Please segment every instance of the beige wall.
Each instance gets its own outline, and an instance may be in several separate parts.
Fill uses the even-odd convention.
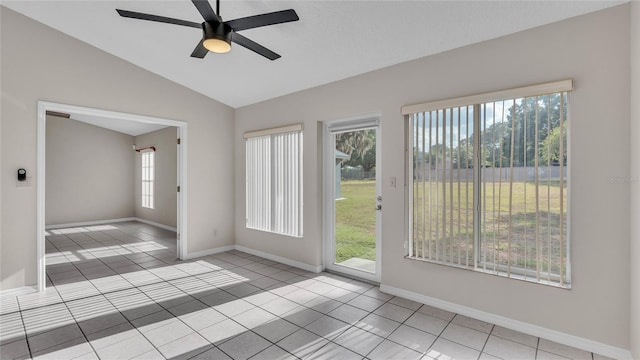
[[[195,252],[233,244],[234,177],[232,171],[220,171],[220,169],[233,169],[233,109],[115,57],[7,9],[0,6],[1,102],[1,194],[0,251],[0,290],[32,285],[36,283],[36,183],[38,179],[36,160],[37,101],[41,100],[184,121],[188,122],[188,165],[187,198],[188,252]],[[15,170],[23,166],[33,177],[33,187],[16,187]],[[31,39],[37,39],[38,46],[33,46]]]
[[[631,294],[630,301],[630,341],[633,358],[640,359],[640,220],[640,175],[640,2],[634,1],[631,5],[631,94],[631,173],[631,212],[630,263],[631,275],[630,290]]]
[[[52,225],[130,217],[135,216],[133,183],[134,153],[131,146],[134,140],[132,136],[70,119],[48,116],[46,122],[46,210],[45,225]]]
[[[322,193],[318,122],[372,113],[381,113],[383,198],[385,204],[382,223],[382,283],[480,310],[622,348],[629,349],[629,186],[609,181],[610,177],[627,176],[629,167],[629,4],[617,7],[395,66],[258,104],[237,109],[235,134],[236,184],[244,184],[244,145],[241,134],[245,131],[304,121],[304,218],[305,236],[299,239],[252,231],[244,228],[245,198],[243,186],[236,186],[236,244],[313,265],[321,264],[322,233],[321,218]],[[404,177],[404,127],[399,108],[403,105],[504,89],[568,78],[575,79],[575,90],[571,97],[571,248],[573,289],[567,290],[404,259],[405,192],[402,185]],[[386,180],[397,176],[399,186],[393,189]],[[594,163],[600,171],[593,173]]]
[[[52,225],[133,217],[137,217],[175,228],[177,216],[177,151],[176,146],[177,128],[171,127],[145,134],[136,137],[74,120],[48,116],[46,127],[46,225]],[[132,150],[133,143],[140,147],[155,146],[155,209],[141,208],[141,159],[140,154]]]
[[[154,183],[154,208],[150,209],[141,207],[141,157],[140,153],[135,153],[135,180],[134,184],[135,192],[135,216],[139,218],[162,224],[171,227],[176,227],[177,213],[177,146],[176,142],[177,136],[177,130],[174,126],[135,137],[135,143],[138,148],[153,146],[156,148],[154,159],[155,174]]]

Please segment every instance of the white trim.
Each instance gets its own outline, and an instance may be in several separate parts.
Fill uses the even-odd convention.
[[[137,217],[128,217],[126,218],[122,218],[101,220],[60,224],[46,225],[44,230],[60,229],[64,228],[79,227],[100,225],[123,222],[134,221],[140,222],[170,231],[176,232],[178,230],[176,228],[145,219]]]
[[[296,124],[285,126],[274,128],[245,132],[243,136],[245,139],[255,137],[279,134],[288,132],[303,131],[303,125],[301,122],[300,124]]]
[[[177,232],[177,228],[169,226],[152,221],[145,219],[137,217],[133,217],[134,221],[136,221],[150,225],[160,228],[170,231]]]
[[[46,286],[45,267],[45,184],[46,128],[46,111],[50,111],[111,118],[118,118],[122,120],[152,124],[156,124],[177,127],[181,142],[178,159],[178,176],[181,192],[178,197],[178,214],[177,225],[178,233],[177,246],[178,258],[185,260],[181,255],[186,253],[188,241],[187,234],[187,203],[186,199],[187,177],[186,153],[188,124],[184,121],[153,117],[77,106],[43,101],[38,101],[37,126],[37,167],[36,176],[38,176],[36,197],[37,205],[36,243],[37,285],[38,291],[44,291]]]
[[[33,293],[38,291],[36,286],[26,286],[24,287],[16,288],[4,290],[0,291],[0,302],[4,301],[9,298],[13,298],[19,296],[28,294]]]
[[[352,119],[343,120],[328,122],[327,124],[327,128],[329,132],[333,134],[351,131],[365,130],[365,129],[378,127],[380,124],[380,114],[374,114]]]
[[[45,184],[46,150],[46,110],[53,110],[45,102],[38,101],[37,138],[37,152],[36,189],[37,212],[36,225],[36,288],[38,292],[43,292],[46,287],[45,240]]]
[[[101,220],[81,222],[58,224],[46,225],[45,230],[59,229],[63,228],[80,227],[89,226],[102,225],[112,223],[124,222],[131,221],[136,221],[139,219],[135,217],[129,217],[125,218],[121,218]]]
[[[187,242],[188,236],[187,221],[188,183],[187,179],[188,147],[188,124],[185,123],[183,127],[178,127],[177,131],[177,135],[180,140],[180,144],[177,144],[177,158],[178,162],[177,175],[177,185],[180,186],[180,190],[177,194],[176,200],[177,202],[177,219],[176,223],[177,241],[177,257],[181,260],[185,260],[185,257],[188,252]]]
[[[503,90],[474,95],[410,105],[406,105],[401,108],[402,115],[407,115],[441,109],[498,101],[517,98],[521,98],[559,92],[573,91],[573,79],[564,80]]]
[[[184,259],[181,260],[187,260],[196,258],[203,257],[219,253],[233,250],[235,249],[235,245],[226,245],[228,246],[224,246],[206,250],[196,252],[192,253],[185,253],[184,255]]]
[[[375,273],[365,271],[340,265],[334,263],[335,257],[335,200],[333,196],[334,192],[335,166],[335,135],[342,132],[375,129],[376,133],[376,197],[382,194],[382,162],[381,116],[380,112],[343,119],[330,120],[323,122],[323,166],[322,170],[323,188],[322,250],[323,258],[323,268],[339,273],[377,283],[381,282],[382,262],[382,250],[381,211],[376,211],[376,268]]]
[[[337,264],[333,264],[328,267],[328,262],[324,267],[326,268],[324,270],[342,275],[360,280],[364,280],[375,284],[379,284],[380,280],[380,276],[377,274],[355,268]],[[376,264],[376,269],[378,269],[379,263],[378,261]]]
[[[399,288],[381,284],[380,291],[439,308],[445,310],[484,321],[510,329],[534,336],[544,338],[562,344],[574,347],[609,357],[618,359],[633,360],[629,350],[624,349],[550,329],[516,320],[454,303],[431,297]]]
[[[316,273],[322,272],[322,266],[317,266],[311,265],[275,255],[261,251],[252,249],[239,245],[234,245],[235,250],[241,251],[270,260],[311,272]]]

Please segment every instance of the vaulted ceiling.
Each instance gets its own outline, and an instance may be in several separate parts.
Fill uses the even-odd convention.
[[[190,0],[92,1],[2,1],[7,7],[105,51],[230,106],[236,108],[400,63],[616,5],[627,1],[398,1],[285,1],[229,0],[220,2],[221,16],[226,20],[292,8],[297,12],[300,21],[241,31],[243,35],[282,55],[278,60],[270,61],[240,46],[234,46],[228,54],[209,53],[203,60],[189,56],[202,37],[200,29],[119,17],[116,8],[186,20],[199,23],[204,20]]]

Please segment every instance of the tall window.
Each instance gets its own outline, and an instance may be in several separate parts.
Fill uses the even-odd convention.
[[[245,133],[246,149],[246,227],[254,229],[268,231],[290,236],[301,237],[303,233],[302,208],[302,125],[294,125],[281,128]]]
[[[408,170],[413,183],[409,188],[410,204],[409,257],[459,267],[515,278],[570,288],[569,243],[567,225],[567,145],[568,103],[571,80],[507,91],[403,107],[408,120]]]
[[[142,152],[141,155],[141,195],[141,203],[142,207],[147,208],[154,209],[154,153],[152,150],[147,152]]]

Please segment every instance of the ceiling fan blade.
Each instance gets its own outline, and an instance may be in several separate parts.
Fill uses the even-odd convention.
[[[202,40],[201,40],[192,53],[191,56],[192,57],[201,59],[205,57],[208,52],[208,50],[204,47],[203,43],[204,39]]]
[[[120,16],[130,18],[145,20],[172,24],[185,26],[197,28],[201,29],[202,28],[201,24],[193,22],[177,19],[160,16],[130,11],[118,9],[116,10]]]
[[[269,59],[270,60],[275,60],[281,57],[280,55],[253,41],[237,33],[232,33],[231,40],[236,43]]]
[[[222,21],[219,17],[214,11],[211,6],[208,0],[192,0],[192,2],[203,17],[205,21],[210,22],[215,22],[219,23]]]
[[[254,28],[271,25],[295,21],[300,20],[293,8],[288,10],[285,10],[246,17],[232,20],[225,22],[227,24],[235,31],[239,31]]]

